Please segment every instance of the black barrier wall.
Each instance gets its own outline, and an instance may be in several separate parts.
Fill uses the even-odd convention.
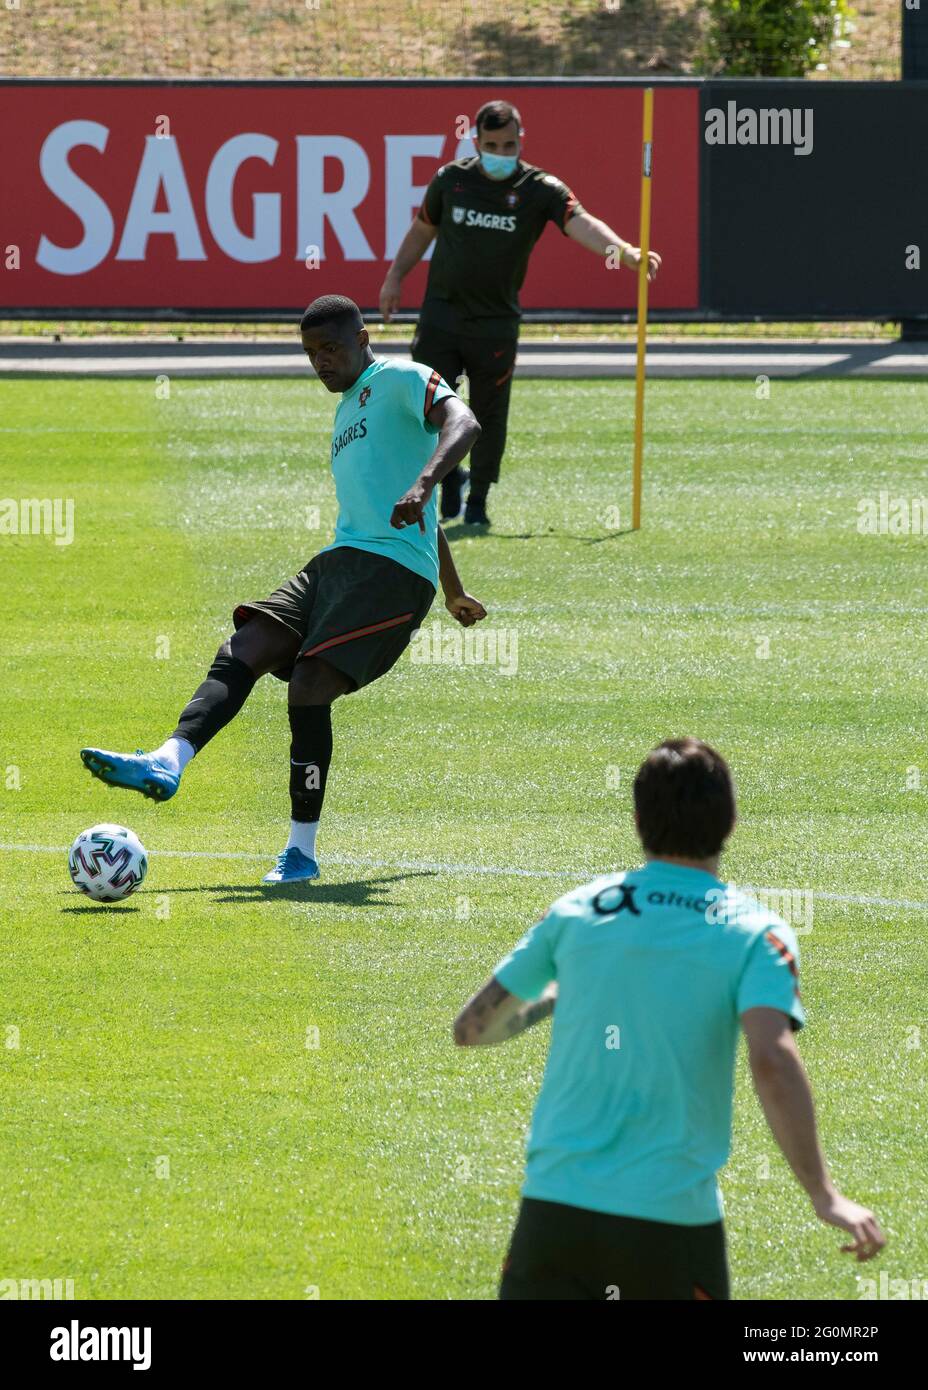
[[[703,143],[701,157],[701,304],[710,317],[928,319],[928,179],[924,171],[928,148],[928,82],[846,83],[739,81],[707,82],[702,91]]]

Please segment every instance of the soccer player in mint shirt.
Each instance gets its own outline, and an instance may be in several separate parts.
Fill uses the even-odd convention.
[[[735,1057],[740,1027],[746,1035],[754,1085],[775,1139],[820,1219],[851,1234],[843,1250],[867,1260],[886,1243],[873,1214],[836,1191],[819,1146],[812,1093],[792,1035],[805,1021],[798,985],[798,949],[794,932],[784,921],[719,877],[719,856],[735,822],[735,795],[727,763],[706,743],[690,738],[663,742],[639,769],[634,787],[635,818],[646,859],[644,867],[596,880],[561,897],[503,960],[455,1021],[455,1039],[462,1045],[503,1042],[553,1011],[553,1028],[545,1075],[530,1129],[522,1204],[502,1278],[501,1299],[726,1299],[729,1287],[722,1209],[716,1177],[729,1155]]]
[[[465,457],[480,431],[473,414],[434,369],[407,361],[374,359],[358,305],[343,296],[324,296],[309,306],[300,323],[303,348],[325,387],[339,396],[330,454],[339,508],[334,541],[266,599],[237,605],[232,616],[236,631],[220,648],[205,679],[182,712],[175,733],[154,752],[131,755],[84,747],[80,756],[94,776],[162,802],[175,794],[186,764],[239,712],[259,677],[271,673],[287,683],[291,741],[289,771],[291,819],[288,843],[263,882],[273,884],[317,878],[316,838],[332,751],[331,703],[384,675],[397,661],[429,611],[440,579],[448,611],[466,628],[486,617],[484,606],[464,591],[446,539],[438,525],[434,488]]]

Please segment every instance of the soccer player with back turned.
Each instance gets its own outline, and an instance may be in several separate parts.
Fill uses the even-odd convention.
[[[434,370],[411,362],[375,359],[356,303],[341,296],[325,296],[309,306],[300,324],[304,350],[327,390],[341,395],[334,422],[331,456],[338,506],[335,540],[264,601],[239,604],[233,612],[234,634],[221,646],[206,677],[184,709],[174,734],[154,752],[132,755],[85,747],[80,755],[90,771],[109,784],[134,789],[159,802],[175,795],[185,766],[239,712],[260,676],[270,673],[287,682],[291,746],[289,773],[291,816],[289,841],[263,882],[273,884],[317,878],[316,836],[332,753],[331,703],[384,675],[399,658],[429,610],[440,578],[448,610],[465,628],[487,616],[481,603],[464,592],[438,519],[434,489],[446,472],[464,458],[480,430],[471,412]]]
[[[470,458],[470,484],[464,518],[466,524],[488,526],[486,503],[490,487],[498,480],[506,439],[511,382],[516,360],[521,311],[518,299],[532,249],[549,222],[585,249],[634,270],[640,265],[640,250],[621,239],[605,222],[583,209],[565,182],[520,158],[523,131],[519,111],[506,101],[490,101],[481,107],[475,118],[477,154],[444,164],[429,183],[420,211],[405,236],[380,292],[380,307],[386,322],[400,306],[402,280],[435,241],[426,290],[413,343],[413,358],[436,369],[453,385],[467,372],[471,406],[483,432]],[[460,513],[463,472],[459,467],[449,471],[442,485],[441,516],[449,521]],[[655,279],[662,257],[653,250],[648,257],[648,279]]]
[[[551,1047],[528,1141],[523,1200],[502,1277],[500,1297],[507,1300],[696,1300],[728,1298],[728,1269],[717,1172],[728,1159],[739,1023],[746,1036],[754,1085],[774,1137],[820,1219],[851,1234],[843,1250],[867,1260],[886,1242],[873,1214],[836,1191],[819,1146],[812,1093],[792,1035],[804,1022],[795,934],[785,922],[718,876],[720,852],[735,822],[734,790],[726,763],[712,748],[696,739],[668,740],[649,754],[634,784],[635,819],[647,862],[643,868],[599,879],[560,898],[503,961],[455,1021],[455,1040],[462,1045],[503,1042],[553,1012]]]

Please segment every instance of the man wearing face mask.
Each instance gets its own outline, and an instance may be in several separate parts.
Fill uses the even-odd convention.
[[[470,406],[483,431],[470,457],[470,485],[464,519],[467,525],[489,526],[486,506],[489,489],[498,479],[505,445],[511,381],[515,365],[521,310],[518,298],[532,249],[548,222],[599,257],[620,251],[622,265],[636,271],[641,251],[620,238],[607,224],[584,210],[568,186],[555,176],[520,159],[522,128],[519,110],[502,100],[484,104],[475,117],[477,155],[444,164],[429,184],[422,205],[402,243],[380,291],[380,305],[385,323],[400,306],[402,280],[436,241],[412,352],[414,360],[436,369],[452,386],[466,371],[470,387]],[[442,481],[441,518],[448,521],[460,515],[464,474],[458,466]],[[653,281],[662,262],[659,253],[650,251],[648,279]]]

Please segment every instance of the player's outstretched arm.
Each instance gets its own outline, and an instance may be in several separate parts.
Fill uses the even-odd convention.
[[[858,1261],[870,1260],[887,1243],[873,1213],[843,1196],[833,1185],[818,1139],[813,1094],[793,1036],[788,1015],[774,1008],[758,1007],[745,1010],[740,1019],[747,1041],[754,1085],[772,1133],[799,1183],[804,1187],[820,1220],[849,1232],[853,1243],[841,1247],[843,1252],[855,1254]]]
[[[384,322],[388,322],[400,306],[402,281],[420,260],[437,234],[437,229],[417,216],[413,221],[403,240],[381,288],[379,299],[380,307]]]
[[[583,210],[570,217],[565,226],[566,234],[585,248],[600,256],[618,253],[620,265],[636,271],[641,259],[640,249],[623,240],[609,225]],[[649,251],[649,263],[648,282],[655,280],[663,259],[657,251]]]
[[[454,1040],[459,1046],[494,1045],[507,1041],[553,1013],[557,995],[557,983],[552,982],[537,1001],[524,1001],[509,992],[493,977],[463,1008],[454,1023]]]
[[[437,532],[440,581],[445,599],[445,605],[448,610],[463,627],[470,627],[487,616],[487,611],[481,602],[466,592],[458,573],[448,541],[440,525]]]
[[[439,427],[438,443],[428,462],[416,482],[395,504],[391,517],[391,525],[397,529],[417,523],[421,531],[425,531],[424,510],[435,487],[452,469],[465,458],[480,434],[480,427],[470,408],[456,396],[450,394],[434,404],[428,414],[428,422]]]

